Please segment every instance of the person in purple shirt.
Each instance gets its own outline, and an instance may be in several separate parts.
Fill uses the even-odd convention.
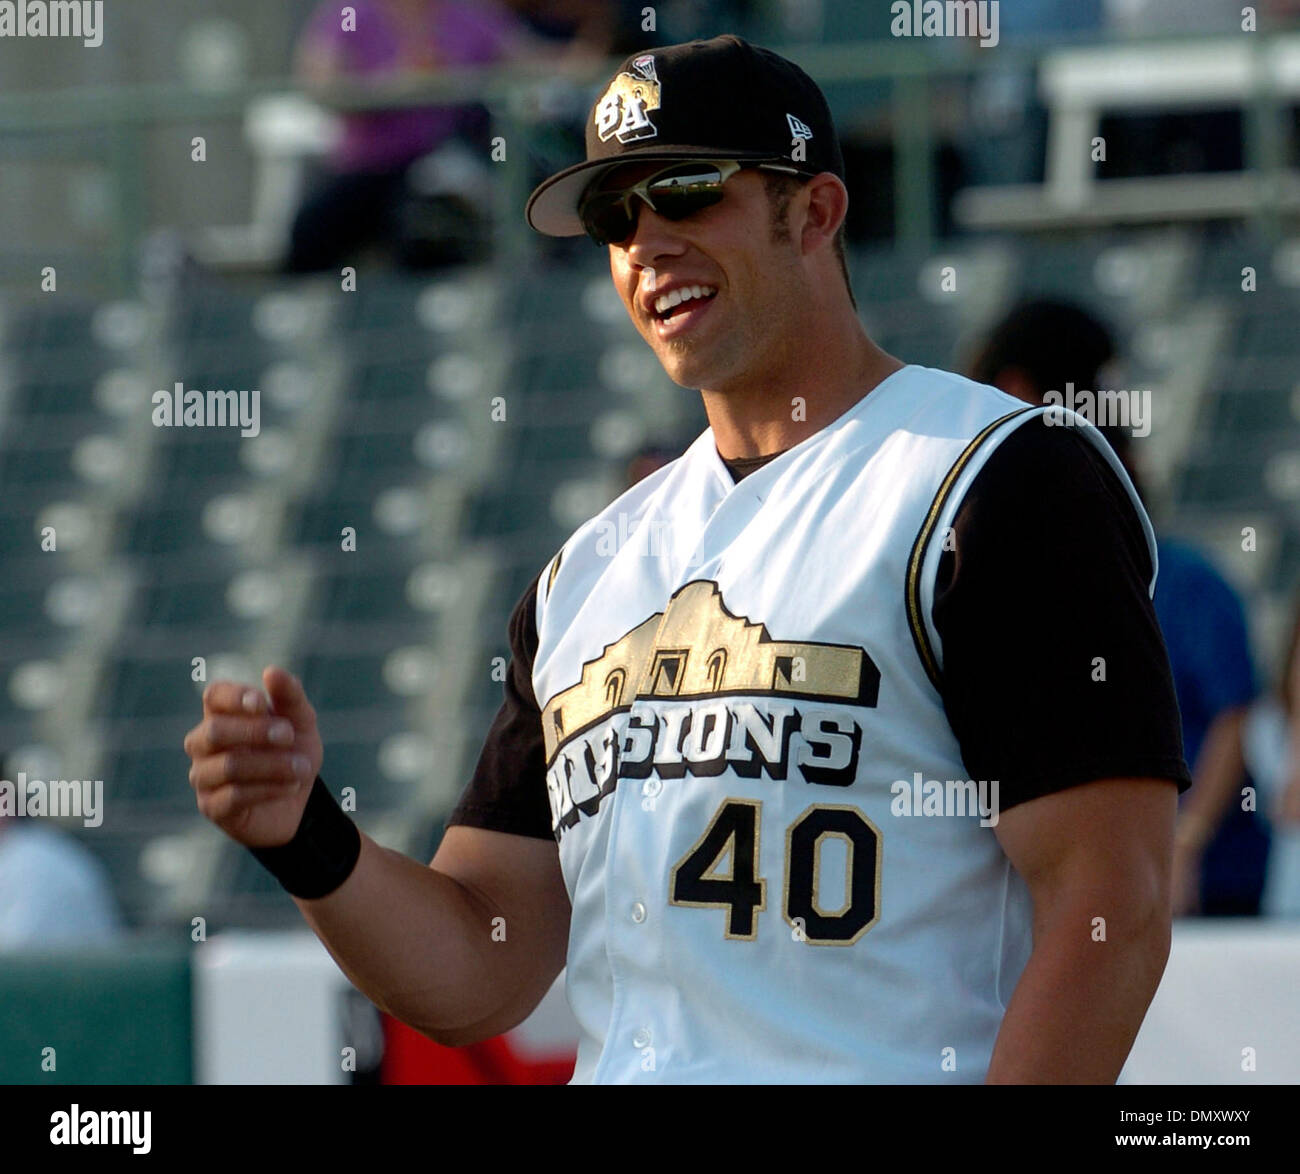
[[[284,267],[288,272],[320,271],[354,262],[359,249],[377,242],[389,242],[401,264],[418,266],[459,259],[454,239],[431,251],[427,241],[413,241],[404,217],[411,207],[407,176],[411,165],[461,135],[486,141],[486,120],[480,107],[421,106],[340,113],[343,134],[325,164],[326,176],[295,217]],[[381,80],[395,74],[493,65],[535,50],[535,43],[509,9],[495,0],[355,0],[347,6],[327,0],[310,17],[299,40],[294,71],[309,89],[343,80]]]

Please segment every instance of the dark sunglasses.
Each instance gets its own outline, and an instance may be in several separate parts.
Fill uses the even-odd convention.
[[[678,221],[719,202],[723,196],[723,184],[736,173],[749,167],[799,174],[798,169],[774,164],[750,163],[730,161],[677,161],[626,188],[596,192],[586,197],[579,206],[579,217],[588,236],[599,245],[622,244],[635,233],[638,210],[631,201],[636,196],[664,219]]]

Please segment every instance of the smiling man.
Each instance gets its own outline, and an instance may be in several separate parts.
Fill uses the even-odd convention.
[[[898,360],[874,345],[857,318],[841,250],[847,194],[830,111],[814,82],[785,59],[729,35],[634,55],[621,66],[590,112],[586,160],[541,184],[526,211],[539,232],[589,236],[608,250],[612,279],[631,319],[673,380],[702,394],[710,425],[682,456],[643,479],[569,537],[514,608],[504,702],[435,858],[427,869],[361,836],[320,782],[321,740],[300,683],[276,668],[263,674],[267,693],[225,682],[208,688],[204,720],[187,739],[200,808],[277,874],[349,977],[381,1006],[446,1044],[484,1039],[522,1021],[567,962],[567,993],[581,1029],[575,1082],[1109,1082],[1117,1078],[1164,968],[1170,939],[1169,877],[1176,792],[1189,786],[1168,662],[1151,603],[1157,563],[1151,526],[1121,465],[1093,427],[1069,413],[1064,427],[995,388]],[[609,533],[657,538],[610,545]]]

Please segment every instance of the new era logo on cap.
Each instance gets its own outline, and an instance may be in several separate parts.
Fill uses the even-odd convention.
[[[808,126],[793,114],[787,113],[786,117],[792,137],[801,139],[810,140],[813,138],[813,132]]]

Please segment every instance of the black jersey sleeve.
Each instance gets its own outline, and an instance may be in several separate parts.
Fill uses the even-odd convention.
[[[1180,719],[1169,659],[1148,590],[1153,566],[1140,519],[1125,488],[1102,454],[1078,430],[1031,417],[997,447],[972,483],[955,519],[953,540],[938,564],[933,619],[942,644],[942,697],[967,770],[974,779],[998,780],[1001,809],[1071,786],[1104,778],[1157,777],[1173,780],[1183,792],[1192,783],[1182,750]]]
[[[447,826],[462,825],[538,838],[553,839],[545,779],[545,757],[540,710],[532,687],[532,668],[538,642],[535,608],[540,572],[514,607],[508,626],[510,655],[504,682],[504,699],[485,740],[474,772],[447,821]]]

